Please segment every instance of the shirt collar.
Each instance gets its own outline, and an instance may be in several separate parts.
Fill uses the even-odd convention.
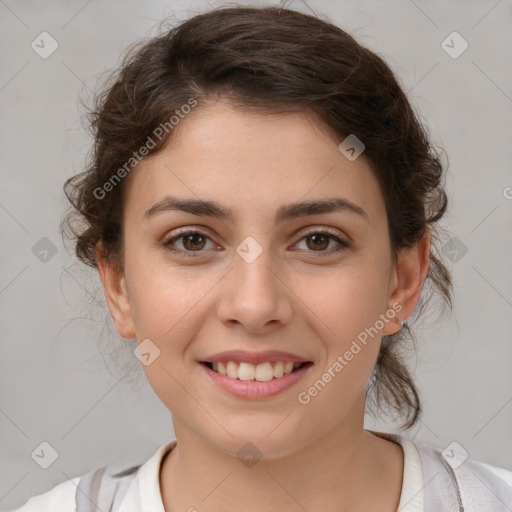
[[[133,510],[149,510],[153,512],[165,512],[162,499],[162,495],[160,487],[160,470],[162,461],[165,455],[176,446],[177,440],[175,439],[164,443],[150,459],[149,459],[139,468],[126,498],[123,502],[123,507],[120,511],[124,512],[125,508],[127,512],[133,512]]]
[[[396,434],[377,432],[369,430],[369,432],[390,441],[397,443],[402,447],[404,455],[404,462],[402,488],[397,512],[424,512],[424,494],[423,471],[420,456],[414,442],[400,435]]]

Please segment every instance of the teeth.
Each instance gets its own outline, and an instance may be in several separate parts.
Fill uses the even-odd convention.
[[[239,363],[234,361],[229,361],[225,362],[216,362],[212,363],[213,370],[230,378],[248,381],[254,380],[263,382],[273,380],[271,379],[281,377],[286,373],[291,373],[293,369],[298,367],[302,364],[300,363],[278,361],[274,363],[266,362],[255,365],[244,362]]]
[[[228,361],[227,364],[227,376],[231,378],[236,379],[238,376],[238,367],[237,363],[232,361]]]
[[[219,362],[217,363],[213,363],[213,369],[217,371],[223,375],[227,375],[227,369],[223,362]]]
[[[275,363],[274,370],[274,377],[278,378],[282,376],[284,373],[284,363],[281,361],[279,361]]]

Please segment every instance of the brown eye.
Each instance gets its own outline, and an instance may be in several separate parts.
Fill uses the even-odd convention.
[[[204,248],[205,242],[205,237],[198,233],[194,233],[188,235],[182,236],[183,240],[183,245],[185,249],[193,251],[200,250]]]
[[[307,243],[308,248],[315,250],[319,249],[321,250],[326,249],[329,245],[330,237],[323,234],[314,234],[306,237],[306,240],[312,241],[312,244]]]
[[[187,231],[183,231],[182,233],[167,239],[162,242],[164,248],[179,255],[188,256],[197,256],[193,253],[203,253],[208,241],[215,247],[215,245],[206,234],[195,230],[189,230]],[[174,247],[181,241],[181,247]]]
[[[304,239],[306,248],[305,247],[306,252],[312,252],[317,253],[316,256],[328,256],[341,251],[345,250],[350,247],[349,243],[345,241],[335,234],[327,231],[316,231],[312,230],[307,234],[299,241],[299,245]],[[335,242],[335,246],[331,250],[327,250],[331,242]]]

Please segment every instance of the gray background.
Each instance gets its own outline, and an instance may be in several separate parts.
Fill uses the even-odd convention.
[[[209,8],[205,1],[52,1],[40,2],[0,0],[0,38],[3,51],[0,72],[1,143],[0,208],[1,237],[0,302],[1,349],[0,368],[0,508],[20,506],[28,497],[46,491],[61,482],[108,463],[142,462],[173,435],[171,415],[144,381],[135,387],[122,377],[126,373],[144,379],[129,342],[118,337],[105,306],[98,276],[66,253],[57,228],[67,203],[61,188],[66,178],[80,171],[91,142],[82,125],[79,97],[87,101],[99,78],[118,63],[123,49],[137,39],[157,34],[158,22],[166,15],[178,20]],[[437,323],[434,318],[420,329],[418,354],[408,362],[417,375],[425,412],[419,425],[403,435],[442,448],[456,440],[474,459],[512,469],[512,380],[510,368],[512,361],[512,199],[511,147],[512,101],[510,70],[512,39],[512,3],[508,1],[327,1],[313,0],[309,4],[387,60],[429,126],[434,142],[445,147],[450,162],[447,184],[451,205],[444,225],[457,240],[451,244],[453,262],[448,261],[455,280],[455,307],[453,316]],[[30,454],[45,440],[58,452],[58,460],[46,470],[36,464]],[[60,46],[51,56],[44,60],[30,46],[43,30],[49,32]],[[440,45],[452,31],[458,31],[470,47],[455,60]],[[393,432],[394,422],[367,420],[366,428]],[[37,252],[45,236],[56,246],[56,255]],[[290,7],[307,12],[301,1],[289,2]],[[128,365],[121,370],[114,362]]]

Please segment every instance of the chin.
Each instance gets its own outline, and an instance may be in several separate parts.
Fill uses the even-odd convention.
[[[294,433],[297,434],[297,428],[293,432],[284,428],[278,433],[279,427],[275,430],[277,423],[272,421],[272,427],[264,432],[259,429],[253,433],[249,427],[242,432],[236,433],[232,431],[233,437],[224,432],[221,438],[210,438],[209,441],[214,448],[219,450],[230,456],[238,458],[240,462],[250,467],[259,461],[280,459],[288,456],[296,452],[302,446],[301,439],[295,439]]]

